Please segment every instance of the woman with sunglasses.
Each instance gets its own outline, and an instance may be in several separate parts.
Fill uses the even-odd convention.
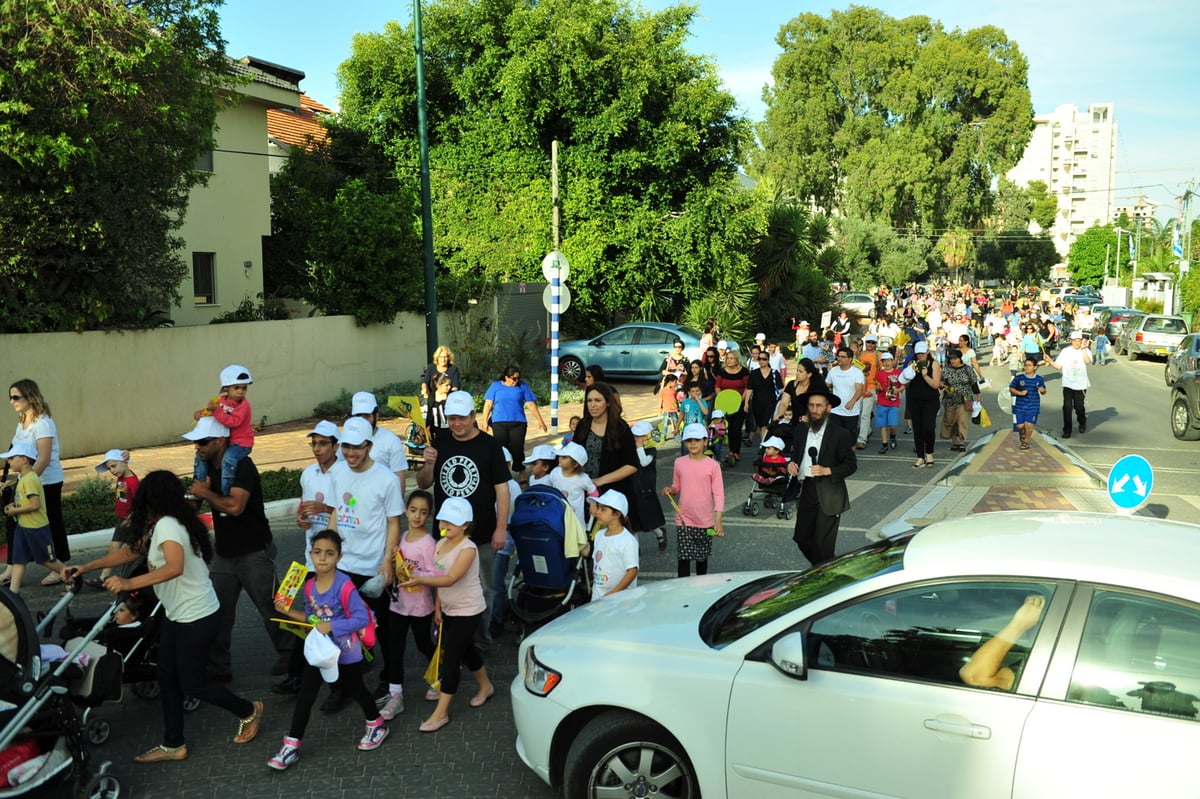
[[[71,556],[62,507],[64,476],[59,453],[59,443],[55,424],[51,417],[50,408],[43,397],[37,383],[30,379],[21,379],[11,385],[8,394],[10,404],[19,417],[11,443],[28,443],[34,447],[38,456],[32,470],[39,476],[43,487],[55,559],[65,564]],[[12,550],[10,546],[6,568],[0,576],[0,585],[7,585],[10,581]],[[59,583],[62,579],[58,573],[51,572],[42,581],[42,585],[49,586]]]

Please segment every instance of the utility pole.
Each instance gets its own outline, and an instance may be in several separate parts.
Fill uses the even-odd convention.
[[[432,362],[434,352],[438,346],[438,331],[436,285],[436,274],[434,258],[428,134],[424,70],[424,54],[421,9],[421,0],[413,0],[414,38],[416,69],[420,178],[424,267],[427,362]]]

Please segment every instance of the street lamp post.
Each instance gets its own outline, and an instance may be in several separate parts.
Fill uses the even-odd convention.
[[[434,258],[428,135],[427,130],[427,114],[424,73],[424,55],[421,10],[421,0],[413,0],[414,36],[416,74],[421,202],[424,266],[427,362],[432,362],[434,352],[438,347],[436,281]]]

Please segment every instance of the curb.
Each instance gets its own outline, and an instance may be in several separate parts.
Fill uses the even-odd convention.
[[[74,534],[68,538],[72,548],[87,549],[105,549],[112,539],[114,528],[106,529]],[[270,524],[295,517],[299,502],[297,498],[272,501],[264,504],[267,519]]]

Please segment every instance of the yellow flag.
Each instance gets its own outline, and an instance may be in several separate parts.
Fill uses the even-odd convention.
[[[393,409],[400,417],[410,419],[416,424],[422,427],[426,426],[421,409],[421,405],[418,397],[414,396],[389,396],[387,404],[389,408]]]

